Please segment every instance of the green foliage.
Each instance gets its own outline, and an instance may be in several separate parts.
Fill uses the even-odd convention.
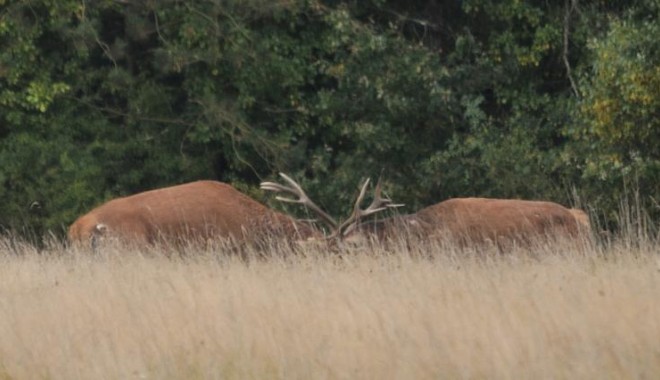
[[[60,232],[78,215],[108,198],[206,177],[226,181],[261,200],[258,182],[283,170],[301,181],[311,195],[335,214],[347,213],[361,177],[383,174],[389,195],[408,205],[407,211],[451,197],[471,195],[549,199],[569,204],[568,188],[575,187],[589,198],[619,196],[624,176],[633,175],[657,199],[658,167],[658,77],[657,8],[652,0],[609,3],[598,1],[579,2],[576,10],[567,2],[467,0],[462,2],[387,1],[349,2],[300,1],[94,2],[36,0],[0,2],[0,226],[42,234],[49,230]],[[577,97],[571,69],[582,97]],[[600,202],[608,211],[614,203]]]
[[[590,67],[584,73],[581,87],[584,96],[577,108],[577,117],[569,132],[576,140],[576,145],[588,153],[579,157],[583,170],[582,175],[588,181],[612,186],[609,192],[599,194],[605,208],[612,208],[622,195],[621,183],[635,189],[656,202],[660,199],[660,123],[660,70],[660,43],[657,38],[660,33],[656,18],[652,20],[643,19],[639,20],[630,17],[622,20],[612,19],[607,33],[590,41],[589,47],[593,55]]]
[[[621,154],[642,150],[646,154],[656,154],[660,135],[658,112],[660,108],[660,43],[656,37],[660,32],[660,26],[652,21],[633,25],[629,22],[612,21],[609,33],[603,39],[594,39],[590,46],[595,56],[591,70],[585,78],[585,97],[581,105],[580,112],[588,126],[585,132],[599,139],[602,144],[619,150]],[[611,157],[612,162],[623,157]]]

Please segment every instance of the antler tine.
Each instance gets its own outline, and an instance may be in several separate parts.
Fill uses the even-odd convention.
[[[297,199],[287,198],[281,196],[277,196],[276,199],[284,202],[305,204],[310,201],[309,197],[307,195],[301,187],[292,179],[284,173],[279,173],[280,176],[285,179],[286,182],[289,183],[290,187],[274,182],[262,182],[259,187],[264,190],[287,193],[298,197]]]
[[[378,212],[382,211],[388,208],[395,208],[404,206],[404,204],[394,204],[389,197],[382,197],[381,194],[382,186],[381,184],[382,182],[380,177],[374,191],[374,198],[371,203],[366,209],[362,211],[362,216],[367,216],[372,214]]]
[[[291,193],[291,189],[287,187],[277,183],[273,182],[263,182],[259,185],[261,189],[270,191],[279,192]],[[297,199],[286,198],[281,196],[276,196],[276,199],[285,202],[295,203],[299,203],[299,200]]]
[[[289,194],[297,195],[291,191],[294,190],[282,185],[271,182],[261,182],[260,189],[269,191],[291,193]],[[297,199],[289,198],[279,195],[274,198],[279,201],[287,203],[299,203],[303,204],[302,199]]]
[[[279,175],[297,191],[302,195],[308,198],[301,186],[290,177],[284,173],[280,172]]]
[[[390,208],[394,208],[403,206],[403,204],[394,204],[390,198],[386,197],[382,197],[381,193],[382,189],[382,182],[380,177],[374,189],[374,196],[372,202],[367,208],[363,210],[359,208],[359,205],[363,199],[366,191],[366,187],[369,183],[369,179],[365,181],[354,207],[354,211],[350,218],[345,221],[338,232],[343,236],[347,235],[355,229],[359,224],[362,217],[368,216]]]
[[[337,223],[333,218],[314,203],[307,195],[299,184],[290,177],[283,173],[278,173],[290,186],[283,185],[275,182],[263,182],[259,185],[261,189],[270,191],[287,193],[296,197],[297,199],[280,196],[276,196],[276,199],[283,202],[292,203],[297,203],[301,204],[315,212],[325,222],[333,229],[337,227]]]
[[[384,209],[381,205],[385,200],[391,202],[391,200],[382,198],[381,195],[381,179],[379,179],[374,190],[374,196],[372,201],[370,205],[366,209],[362,211],[362,216],[364,216],[380,211]]]
[[[367,188],[370,182],[370,178],[367,178],[363,183],[361,187],[361,189],[357,198],[354,205],[354,212],[359,212],[360,210],[360,205],[362,202],[366,193]]]
[[[370,178],[367,178],[363,183],[360,190],[359,194],[354,204],[353,210],[350,216],[333,230],[333,232],[326,239],[333,239],[343,235],[342,231],[348,226],[354,223],[359,219],[361,210],[360,209],[360,204],[364,198],[366,194],[366,190],[370,181]]]

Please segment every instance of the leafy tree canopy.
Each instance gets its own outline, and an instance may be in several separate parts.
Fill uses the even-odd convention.
[[[0,0],[0,226],[39,236],[50,230],[60,234],[76,217],[105,199],[206,177],[228,182],[261,201],[258,183],[282,170],[296,177],[320,203],[337,215],[348,211],[360,178],[383,174],[387,191],[410,211],[457,195],[548,199],[567,204],[574,202],[572,188],[601,215],[611,215],[627,187],[634,183],[652,205],[660,199],[660,136],[658,122],[658,6],[654,0],[617,2],[568,0],[564,2],[471,0],[440,2],[374,0],[359,2],[307,0],[287,1],[144,1]]]

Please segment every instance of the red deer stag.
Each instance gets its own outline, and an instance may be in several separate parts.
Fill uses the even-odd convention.
[[[240,192],[228,184],[214,181],[199,181],[185,184],[148,191],[109,201],[77,219],[68,229],[68,239],[75,244],[90,244],[95,245],[100,237],[106,235],[121,241],[140,245],[151,244],[158,242],[184,242],[190,240],[217,238],[233,239],[237,242],[250,243],[266,237],[284,237],[289,240],[302,239],[318,235],[317,231],[307,224],[298,222],[287,216],[265,206]]]
[[[529,244],[540,239],[557,238],[566,238],[573,239],[579,236],[583,225],[588,225],[588,217],[580,210],[572,211],[554,202],[499,199],[473,198],[454,198],[425,208],[413,214],[396,216],[374,221],[362,221],[362,218],[392,207],[399,207],[388,198],[382,198],[380,184],[376,185],[374,200],[370,206],[363,210],[359,206],[364,196],[369,182],[367,179],[363,185],[351,215],[345,222],[339,224],[322,216],[332,232],[329,237],[354,239],[359,236],[373,237],[381,241],[411,236],[426,240],[431,239],[446,239],[462,246],[473,244],[493,243],[500,247],[512,244]],[[262,185],[262,189],[277,191],[286,191],[295,195],[303,193],[299,186],[288,177],[281,175],[292,186],[286,188],[269,182]],[[311,203],[305,194],[306,201],[301,203]],[[279,197],[283,201],[293,201]]]
[[[512,245],[527,245],[550,239],[566,239],[575,240],[584,238],[584,219],[568,209],[556,203],[551,202],[505,199],[471,198],[454,198],[425,208],[413,214],[398,216],[378,221],[366,222],[354,227],[363,234],[381,240],[394,239],[409,235],[423,239],[441,239],[455,243],[463,247],[475,244],[491,243],[503,249]]]

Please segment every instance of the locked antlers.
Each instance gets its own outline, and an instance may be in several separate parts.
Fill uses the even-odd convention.
[[[405,204],[395,204],[390,198],[381,196],[381,180],[378,181],[374,190],[374,195],[371,204],[365,209],[361,209],[360,205],[365,197],[367,188],[370,182],[368,177],[364,182],[354,205],[352,214],[334,231],[332,237],[343,237],[347,235],[359,226],[361,218],[366,217],[391,208],[395,208],[403,206]]]
[[[388,209],[403,206],[403,204],[394,204],[390,198],[381,196],[381,182],[379,180],[374,190],[374,195],[371,204],[365,209],[361,209],[360,205],[365,198],[370,179],[366,179],[362,185],[358,196],[354,204],[352,213],[347,219],[340,224],[336,222],[333,218],[314,203],[306,194],[300,185],[284,173],[279,173],[288,186],[273,182],[262,182],[260,187],[264,190],[287,193],[296,197],[296,199],[277,196],[276,199],[283,202],[302,204],[317,214],[328,226],[331,232],[327,239],[342,238],[350,233],[359,226],[362,218],[369,216]]]

